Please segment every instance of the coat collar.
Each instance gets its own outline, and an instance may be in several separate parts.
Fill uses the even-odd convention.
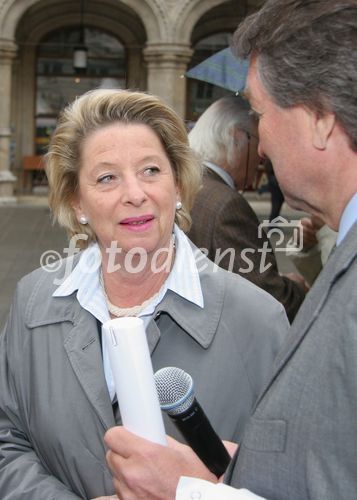
[[[220,269],[207,258],[201,254],[198,262],[199,274],[204,301],[204,309],[186,300],[175,293],[169,290],[161,303],[157,306],[154,316],[164,312],[168,314],[193,338],[204,348],[208,347],[213,340],[221,314],[225,291],[224,271]],[[64,259],[61,268],[55,273],[50,274],[42,269],[34,272],[40,274],[36,280],[27,305],[25,315],[25,322],[29,328],[65,322],[77,325],[82,315],[89,314],[80,307],[74,293],[67,297],[51,297],[57,287],[56,283],[64,274],[66,267],[66,259]],[[197,248],[191,243],[194,253],[199,252]],[[77,255],[74,260],[74,266],[78,260]]]
[[[233,189],[235,189],[234,182],[230,174],[220,167],[210,162],[204,162],[205,167],[206,165],[206,171],[205,169],[204,175],[212,178],[221,182],[221,183],[226,185]]]
[[[204,348],[208,348],[214,337],[218,327],[223,306],[226,286],[225,272],[199,252],[199,250],[190,242],[195,255],[200,254],[198,266],[200,280],[204,303],[204,307],[202,308],[191,302],[186,300],[169,290],[163,300],[156,308],[156,314],[167,313],[193,338]]]

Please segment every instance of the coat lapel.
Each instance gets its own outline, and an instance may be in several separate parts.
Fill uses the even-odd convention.
[[[69,332],[64,342],[64,346],[73,369],[80,383],[90,402],[95,410],[105,429],[114,426],[115,422],[111,403],[104,375],[102,356],[96,320],[84,310],[77,318],[77,320],[73,327]]]
[[[100,343],[96,319],[87,311],[80,306],[74,294],[66,297],[51,298],[52,291],[49,292],[45,274],[42,279],[38,281],[33,291],[26,314],[26,323],[29,328],[34,328],[58,323],[62,324],[63,345],[74,372],[80,383],[88,399],[94,408],[105,429],[115,425],[111,402],[105,381]]]
[[[357,254],[357,224],[354,224],[345,241],[338,247],[334,250],[312,288],[308,293],[290,329],[288,336],[276,358],[274,365],[272,377],[258,399],[255,406],[257,406],[267,391],[299,346],[313,323],[318,317],[324,304],[328,298],[331,288],[338,278],[346,271]]]

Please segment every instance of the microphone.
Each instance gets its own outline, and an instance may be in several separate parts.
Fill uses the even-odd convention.
[[[181,369],[174,367],[166,367],[157,371],[154,376],[156,387],[158,393],[161,409],[167,412],[190,446],[210,471],[219,477],[225,472],[231,458],[221,440],[214,430],[202,408],[196,399],[193,390],[193,381],[191,376]]]

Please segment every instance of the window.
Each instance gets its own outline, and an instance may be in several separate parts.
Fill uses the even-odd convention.
[[[84,33],[85,44],[88,49],[88,58],[86,75],[76,76],[72,64],[74,47],[79,44],[80,31],[79,27],[70,27],[53,32],[42,40],[39,46],[37,55],[36,120],[35,154],[43,154],[46,150],[50,136],[55,126],[60,110],[77,96],[89,90],[96,88],[126,88],[126,60],[124,46],[113,36],[95,28],[86,27]]]

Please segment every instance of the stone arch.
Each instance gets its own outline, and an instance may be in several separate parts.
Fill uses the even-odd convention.
[[[40,0],[25,0],[21,2],[21,3],[15,0],[2,0],[0,7],[0,38],[7,39],[11,40],[15,38],[15,32],[19,21],[26,10],[34,4]]]
[[[0,0],[0,39],[14,40],[18,23],[26,11],[37,4],[42,4],[42,11],[48,11],[59,6],[61,12],[73,10],[74,3],[68,0],[68,6],[63,6],[64,2],[52,2],[50,3],[46,0],[23,0],[20,2],[17,0]],[[149,40],[156,41],[163,31],[160,21],[159,11],[156,0],[112,0],[105,4],[105,8],[111,8],[117,11],[130,10],[136,14],[143,24]],[[100,7],[95,10],[100,13],[103,9],[103,3]],[[95,5],[95,0],[88,5]]]
[[[218,6],[227,2],[227,0],[192,0],[185,3],[185,7],[181,14],[179,21],[176,26],[176,37],[180,38],[190,43],[191,39],[192,32],[196,24],[199,20],[205,13]]]
[[[209,16],[210,12],[220,14],[217,16],[213,15],[209,21],[205,20],[206,27],[202,31],[198,37],[203,37],[218,31],[222,31],[222,19],[224,19],[224,26],[233,31],[237,26],[239,21],[245,17],[248,13],[257,9],[263,4],[265,0],[189,0],[182,3],[181,13],[175,26],[175,38],[193,42],[192,36],[194,32],[197,32],[197,26],[202,25],[201,20]],[[225,18],[221,16],[223,10],[228,14]]]
[[[147,38],[145,27],[141,20],[134,11],[125,6],[120,2],[113,2],[106,4],[105,8],[98,9],[98,4],[94,0],[88,3],[84,15],[84,24],[94,26],[104,30],[121,39],[124,44],[131,45],[135,43],[144,44]],[[35,42],[39,41],[46,33],[62,27],[69,26],[78,25],[80,21],[79,3],[71,2],[66,10],[61,3],[53,3],[42,6],[44,0],[32,3],[31,7],[28,8],[19,19],[13,36],[21,39],[23,35]]]
[[[50,22],[45,19],[37,23],[29,29],[24,30],[22,25],[24,20],[21,19],[15,34],[17,43],[21,44],[25,44],[30,41],[34,44],[39,43],[42,38],[47,34],[63,27],[76,26],[80,23],[78,17],[74,17],[71,13],[65,13]],[[140,35],[136,30],[135,36],[133,31],[128,28],[127,24],[104,16],[89,14],[84,16],[84,25],[93,26],[107,32],[116,37],[126,46],[134,46],[139,44],[144,47],[146,39],[144,32]]]
[[[160,40],[165,36],[165,9],[162,8],[164,3],[157,0],[121,0],[121,3],[126,5],[132,9],[142,20],[145,26],[148,38],[148,43],[155,43]]]

